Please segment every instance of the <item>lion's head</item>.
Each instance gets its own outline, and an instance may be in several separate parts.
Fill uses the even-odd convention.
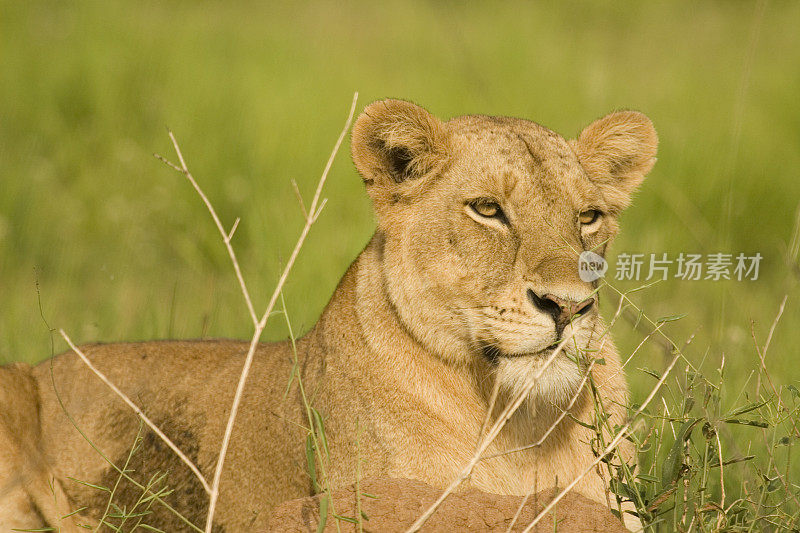
[[[617,216],[629,203],[631,194],[654,165],[658,136],[647,116],[633,111],[615,112],[585,127],[576,140],[568,141],[552,131],[530,121],[505,117],[465,116],[443,122],[411,102],[384,99],[368,106],[353,127],[352,156],[371,196],[377,216],[379,237],[383,239],[382,267],[386,292],[406,329],[434,354],[458,366],[483,358],[495,368],[501,383],[511,388],[522,385],[561,339],[571,335],[569,347],[547,370],[534,391],[555,403],[571,395],[582,376],[573,356],[603,333],[597,311],[596,284],[583,281],[579,275],[579,254],[588,249],[602,256],[617,231]]]

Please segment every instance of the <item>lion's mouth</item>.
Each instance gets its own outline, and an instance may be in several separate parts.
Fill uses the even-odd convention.
[[[482,355],[493,365],[498,364],[501,359],[509,359],[534,356],[541,357],[550,355],[554,349],[558,346],[560,341],[557,341],[552,344],[540,350],[533,352],[527,352],[511,353],[503,351],[495,345],[491,344],[485,344],[482,348]]]
[[[493,365],[497,365],[502,357],[505,357],[505,354],[497,347],[493,345],[485,344],[482,348],[482,352],[483,356],[487,359],[489,363]]]

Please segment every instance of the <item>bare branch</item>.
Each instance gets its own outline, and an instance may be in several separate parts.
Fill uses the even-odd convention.
[[[759,358],[760,367],[778,403],[778,407],[787,411],[780,394],[773,382],[766,366],[766,357],[772,338],[774,332],[783,314],[788,295],[785,295],[781,303],[777,314],[770,328],[764,347],[760,348],[756,339],[754,327],[751,321],[751,333],[757,354]],[[800,432],[794,420],[790,418],[790,421],[794,430],[795,435],[800,436]],[[756,393],[759,394],[761,385],[761,370],[757,378]]]
[[[720,472],[720,484],[721,494],[719,506],[723,511],[723,513],[718,513],[717,529],[721,530],[722,522],[726,513],[724,512],[726,495],[724,481],[724,464],[722,452],[722,446],[718,431],[715,435],[717,443],[718,456]]]
[[[237,229],[240,222],[240,218],[238,216],[235,220],[233,225],[231,229],[226,238],[226,242],[230,242],[231,241],[236,230]]]
[[[492,412],[493,412],[495,406],[499,391],[500,380],[495,375],[495,378],[484,420],[479,430],[477,437],[477,446],[479,446],[484,433],[490,421]]]
[[[301,193],[300,194],[299,188],[295,180],[292,178],[291,182],[293,189],[299,204],[305,220],[309,220],[309,216],[304,204]]]
[[[774,320],[771,325],[765,344],[763,348],[763,356],[766,357],[767,352],[770,346],[773,336],[775,330],[783,314],[788,297],[788,294],[783,296],[784,297],[779,307],[779,310]]]
[[[323,199],[319,207],[318,207],[316,212],[312,214],[311,223],[313,224],[317,219],[320,215],[324,207],[327,203],[327,199]]]
[[[228,233],[224,228],[213,206],[190,172],[187,167],[182,153],[175,137],[172,131],[167,131],[180,162],[180,166],[173,164],[165,158],[157,154],[154,156],[172,168],[180,172],[187,178],[206,206],[222,238],[232,263],[252,321],[254,325],[257,324],[257,317],[235,253],[230,242],[230,238],[238,224],[234,222],[234,228]]]
[[[156,153],[153,153],[154,157],[161,161],[171,168],[183,174],[183,170],[177,165],[173,163],[164,157]]]
[[[533,493],[536,492],[538,483],[538,476],[535,475],[534,482],[528,490],[521,501],[514,516],[513,517],[505,533],[512,533],[514,525],[516,524],[528,500]]]
[[[308,212],[317,214],[311,218],[306,218],[306,222],[286,265],[264,313],[260,320],[255,320],[255,313],[253,312],[255,330],[244,363],[236,390],[221,447],[212,484],[209,507],[205,531],[211,533],[216,506],[218,500],[220,480],[233,428],[257,345],[264,328],[280,295],[287,278],[311,227],[319,214],[317,207],[321,193],[334,159],[352,122],[359,94],[355,92],[346,122],[332,151],[318,183],[316,191]],[[248,306],[252,309],[244,282],[238,270],[238,264],[234,262],[240,281],[243,294],[248,301]],[[194,187],[203,198],[216,221],[218,220],[212,208],[198,187]],[[233,249],[226,243],[231,254]],[[182,158],[180,163],[185,168]]]

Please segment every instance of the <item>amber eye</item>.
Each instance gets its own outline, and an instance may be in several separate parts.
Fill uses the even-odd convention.
[[[591,225],[599,219],[601,215],[600,211],[593,209],[588,210],[584,211],[579,214],[579,220],[580,224],[585,225]]]
[[[500,207],[496,202],[476,202],[472,204],[472,207],[475,212],[481,216],[489,218],[495,217],[502,212]]]
[[[468,203],[468,206],[473,212],[480,217],[490,219],[495,219],[507,225],[507,219],[502,209],[498,203],[488,199],[478,199]]]

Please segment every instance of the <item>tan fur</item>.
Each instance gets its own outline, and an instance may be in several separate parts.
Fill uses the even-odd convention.
[[[71,510],[59,480],[53,478],[42,452],[42,444],[39,420],[39,405],[37,397],[37,384],[31,374],[29,364],[15,363],[4,367],[0,367],[0,459],[0,531],[43,528],[49,525],[60,527],[61,531],[80,531],[70,518],[64,518]]]
[[[592,124],[572,144],[538,124],[518,119],[466,115],[443,123],[415,104],[388,99],[368,106],[353,128],[352,154],[374,204],[378,226],[373,238],[347,271],[316,326],[297,343],[299,370],[312,403],[323,414],[331,457],[326,469],[333,488],[353,484],[359,456],[363,477],[387,476],[416,479],[441,488],[450,483],[473,454],[495,381],[500,386],[499,409],[531,379],[557,339],[553,317],[534,306],[528,290],[579,303],[594,289],[578,277],[577,254],[586,248],[602,253],[617,231],[615,217],[654,161],[656,135],[649,121],[640,113],[618,112]],[[96,450],[121,469],[140,428],[139,420],[72,353],[65,353],[32,369],[0,369],[5,382],[30,385],[23,393],[0,397],[0,442],[14,441],[0,459],[0,484],[18,500],[38,490],[25,474],[54,479],[73,509],[86,504],[88,517],[100,517],[109,494],[70,479],[113,487],[120,476]],[[223,531],[262,530],[275,504],[312,493],[305,454],[307,419],[293,374],[294,358],[289,343],[259,345],[225,465],[215,530]],[[247,347],[242,341],[171,341],[85,346],[85,353],[211,478],[233,393]],[[488,451],[489,455],[530,443],[540,437],[576,393],[572,416],[592,422],[595,410],[588,389],[577,390],[588,356],[606,359],[594,367],[593,378],[613,424],[623,423],[627,389],[615,351],[595,308],[565,328],[563,335],[575,335],[566,352],[582,358],[579,366],[562,354],[535,384],[531,395]],[[590,431],[566,417],[541,447],[480,462],[466,485],[494,493],[516,495],[568,482],[593,460]],[[151,433],[147,431],[129,463],[130,477],[144,484],[157,472],[169,474],[165,482],[176,491],[164,499],[195,524],[204,524],[207,496],[187,468]],[[54,523],[62,510],[38,511],[0,495],[0,524]],[[468,205],[477,198],[492,198],[501,204],[509,223],[480,219]],[[168,531],[186,530],[186,525],[157,503],[144,522]],[[593,472],[577,488],[595,501],[607,501],[602,480]],[[132,508],[142,491],[124,479],[115,491],[115,503]],[[581,228],[577,214],[588,207],[605,213],[596,227]]]

